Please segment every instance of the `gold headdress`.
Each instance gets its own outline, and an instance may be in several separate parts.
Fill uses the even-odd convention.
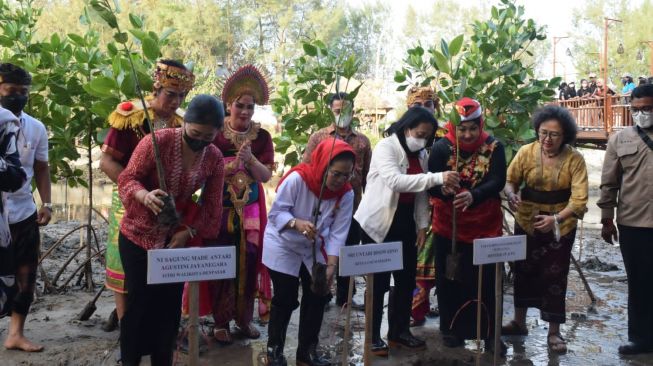
[[[159,62],[158,61],[153,75],[154,83],[154,88],[158,89],[162,87],[170,88],[186,92],[190,91],[192,89],[195,79],[194,74],[189,70]]]
[[[222,99],[227,105],[243,95],[251,95],[254,99],[256,104],[260,105],[264,105],[268,104],[270,92],[266,78],[263,75],[254,65],[249,64],[240,68],[228,78],[224,84],[222,91]]]
[[[434,90],[429,86],[425,86],[421,87],[417,86],[413,86],[408,90],[407,99],[407,105],[410,106],[414,104],[417,99],[422,99],[423,101],[430,100],[434,101],[434,104],[437,105],[439,98],[435,94]]]

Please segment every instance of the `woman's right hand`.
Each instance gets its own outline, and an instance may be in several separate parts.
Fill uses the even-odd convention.
[[[518,194],[514,193],[515,192],[510,192],[508,195],[508,200],[509,208],[514,212],[516,212],[521,204],[521,200]]]
[[[141,195],[142,196],[141,203],[152,211],[157,216],[162,210],[164,203],[159,197],[165,197],[169,195],[166,192],[160,189],[156,189]]]
[[[442,173],[443,175],[443,185],[446,186],[450,188],[459,188],[459,184],[460,180],[459,173],[456,171],[447,171]]]
[[[300,233],[305,236],[312,241],[315,237],[316,233],[316,231],[315,227],[312,222],[304,220],[298,219],[296,219],[295,226],[295,230],[296,230]]]

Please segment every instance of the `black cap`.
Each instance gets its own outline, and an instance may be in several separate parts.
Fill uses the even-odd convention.
[[[32,80],[31,76],[27,71],[20,67],[10,63],[0,63],[0,83],[9,83],[21,85],[31,85]]]
[[[205,94],[199,94],[192,99],[184,115],[184,121],[188,123],[194,123],[204,125],[211,125],[217,128],[222,128],[224,124],[224,117],[225,115],[223,105],[216,97]]]

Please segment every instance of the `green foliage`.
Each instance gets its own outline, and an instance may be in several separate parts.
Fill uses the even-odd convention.
[[[86,150],[87,156],[92,148],[101,144],[107,130],[106,119],[121,99],[135,97],[134,83],[126,54],[118,51],[118,46],[113,42],[106,43],[106,47],[100,47],[100,33],[88,27],[84,34],[70,33],[62,36],[56,33],[45,39],[37,40],[35,36],[37,21],[43,11],[34,5],[34,0],[21,0],[16,8],[10,8],[5,1],[0,0],[0,43],[3,48],[3,59],[21,66],[33,75],[33,83],[26,112],[43,122],[48,128],[50,135],[50,161],[53,180],[66,179],[70,186],[89,185],[83,171],[70,163],[81,158],[80,151]],[[159,48],[166,43],[153,32],[143,33],[140,38],[134,36],[133,43],[141,47],[142,53],[129,53],[136,64],[138,76],[145,90],[150,90],[152,83],[149,73],[152,64],[160,54]],[[117,29],[119,25],[114,13],[106,1],[91,1],[81,18],[90,26],[93,20],[98,18]],[[128,33],[116,32],[116,42],[129,43]],[[136,26],[144,24],[140,16],[131,15],[131,24]],[[139,31],[138,26],[130,31]],[[89,158],[89,177],[91,167]]]
[[[603,75],[602,68],[603,61],[601,56],[604,31],[604,17],[621,20],[621,22],[610,22],[608,33],[608,83],[614,84],[620,91],[621,87],[620,79],[623,73],[631,73],[637,82],[637,77],[641,75],[650,76],[650,67],[653,61],[649,46],[644,42],[653,40],[653,24],[650,20],[653,16],[653,2],[649,1],[635,2],[622,0],[614,1],[598,0],[584,3],[583,7],[574,13],[574,27],[577,31],[570,36],[571,50],[575,68],[579,74],[576,79],[576,85],[580,85],[579,80],[588,77],[589,72],[596,72],[601,79]],[[619,55],[618,50],[621,43],[624,52]]]
[[[534,66],[525,63],[525,58],[531,45],[546,38],[543,29],[537,26],[532,19],[525,20],[523,6],[515,6],[512,0],[501,0],[500,5],[492,7],[490,18],[484,21],[476,21],[471,25],[472,35],[467,42],[462,34],[448,42],[442,39],[439,44],[433,45],[426,50],[420,44],[408,50],[403,68],[395,73],[394,81],[400,84],[397,90],[405,90],[409,85],[419,84],[423,86],[434,85],[445,106],[445,116],[455,123],[459,118],[458,113],[450,106],[457,100],[465,96],[477,99],[483,105],[486,128],[505,145],[508,162],[520,146],[534,138],[534,133],[530,124],[530,115],[541,103],[551,99],[555,94],[554,89],[561,79],[539,80],[534,76]]]
[[[337,92],[347,92],[350,100],[354,100],[362,84],[350,89],[350,83],[360,67],[360,61],[354,54],[346,56],[329,49],[320,39],[301,44],[305,54],[297,59],[294,66],[288,70],[289,77],[277,87],[276,96],[270,101],[274,112],[280,115],[283,128],[281,135],[274,138],[275,150],[280,153],[284,154],[284,164],[294,166],[301,160],[301,156],[311,134],[319,129],[327,126],[332,123],[334,117],[328,105],[329,96]]]

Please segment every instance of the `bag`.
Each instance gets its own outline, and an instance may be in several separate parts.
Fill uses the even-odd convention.
[[[460,265],[462,257],[462,253],[457,253],[454,251],[446,256],[445,277],[451,281],[461,281],[462,274],[461,269],[461,265]]]

